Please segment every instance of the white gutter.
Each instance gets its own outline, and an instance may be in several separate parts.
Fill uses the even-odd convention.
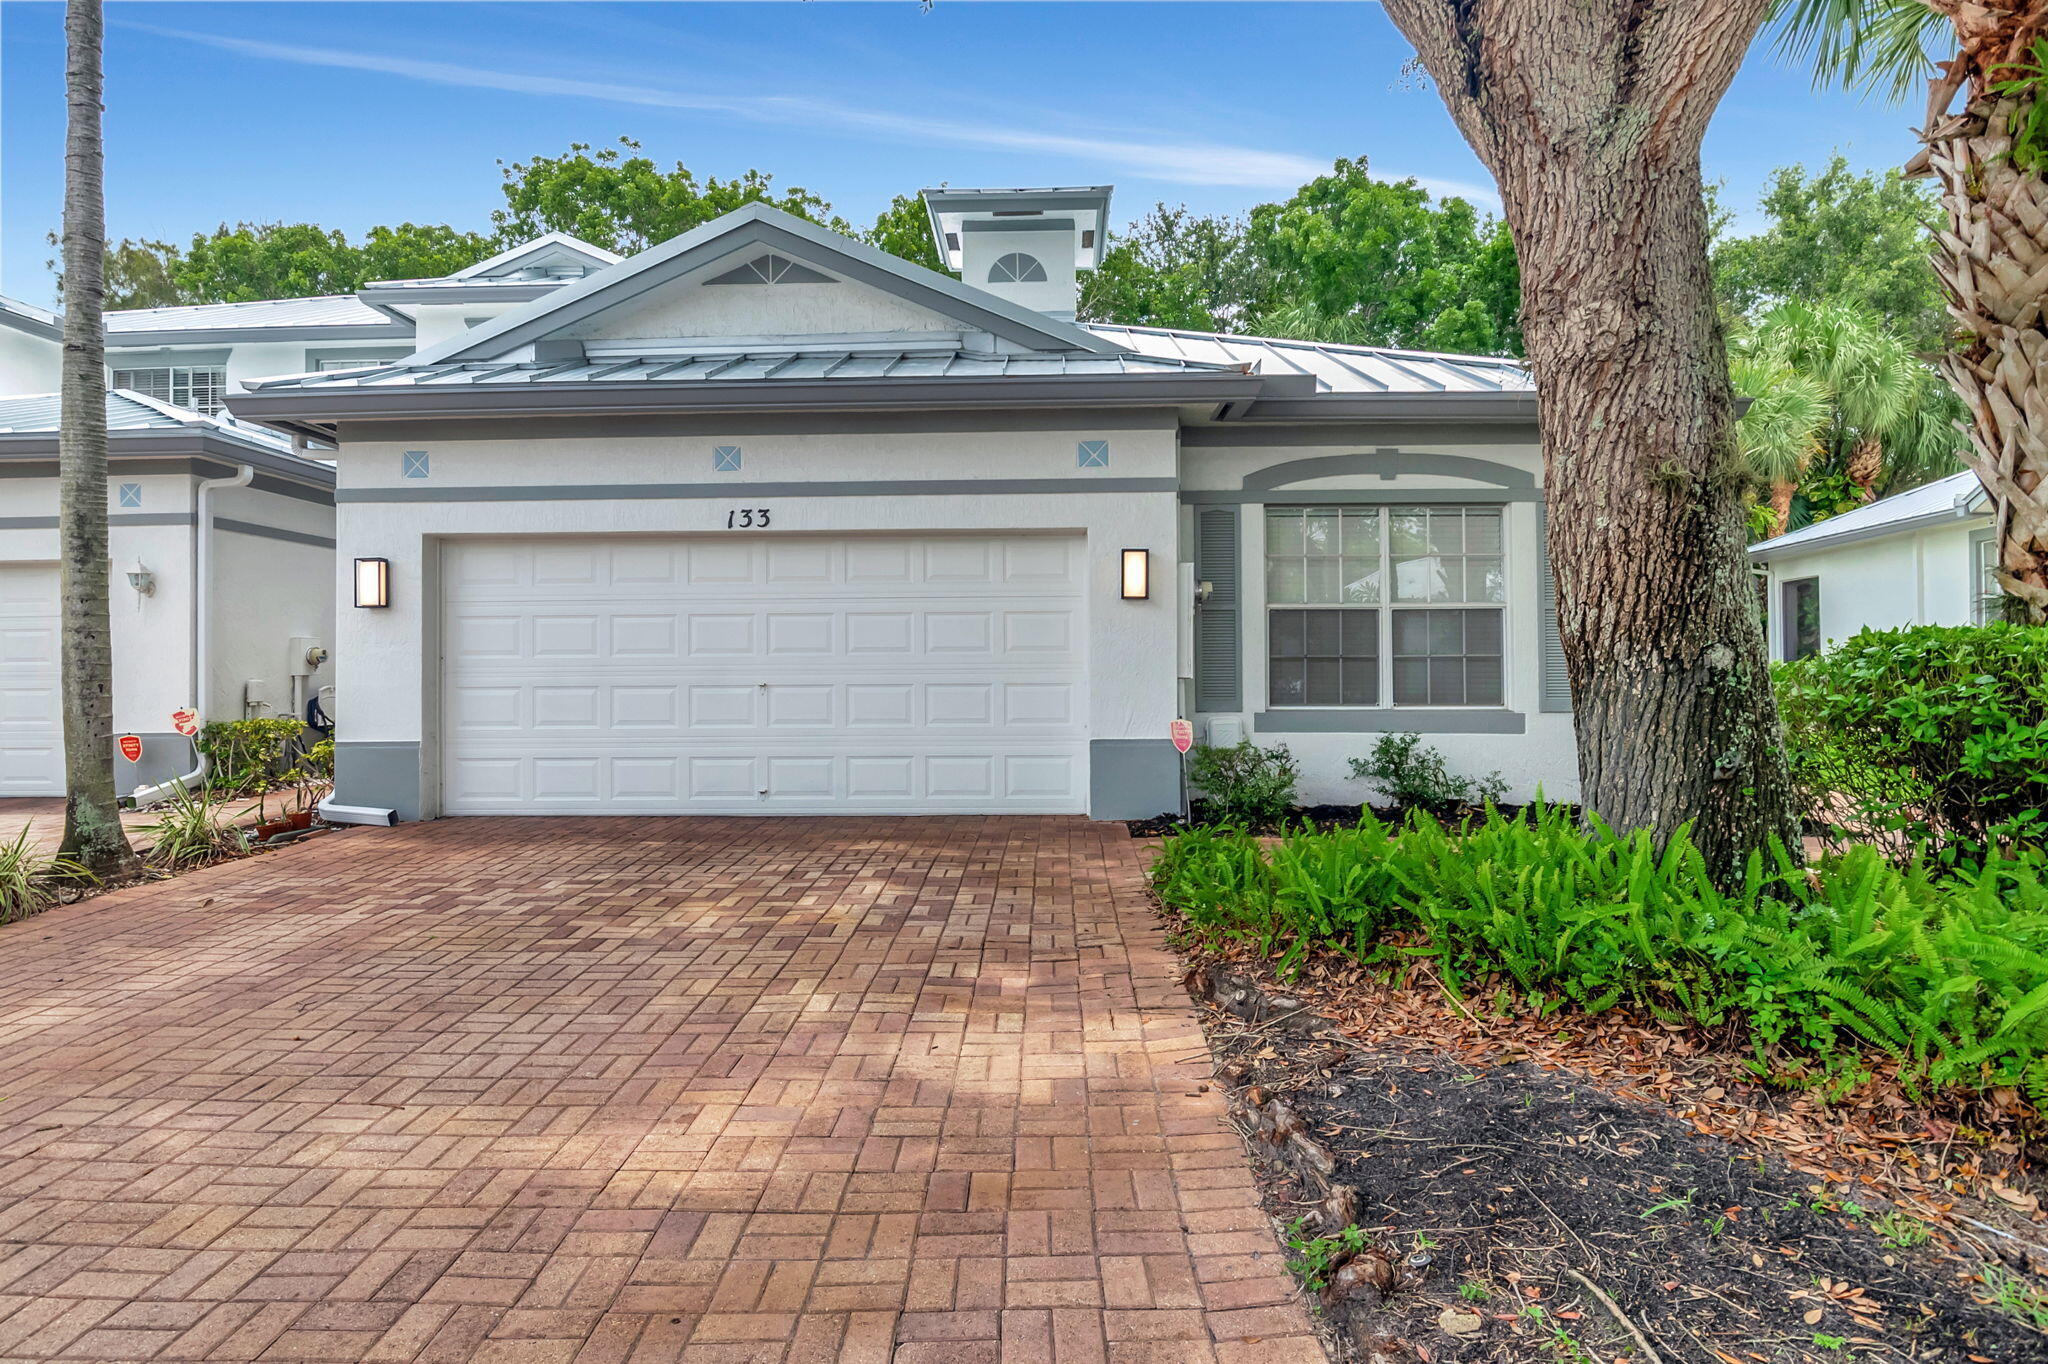
[[[243,463],[233,476],[198,481],[196,497],[196,563],[193,587],[193,637],[195,641],[192,686],[192,704],[204,717],[205,689],[210,676],[212,617],[212,494],[216,489],[246,487],[253,481],[254,467]],[[192,771],[171,781],[151,786],[138,786],[132,797],[137,808],[165,799],[181,788],[187,790],[206,779],[211,764],[194,739],[196,765]]]

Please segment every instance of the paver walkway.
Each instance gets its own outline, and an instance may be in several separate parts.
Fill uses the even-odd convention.
[[[1142,892],[1145,845],[1078,818],[914,820],[465,820],[351,832],[52,912],[0,931],[0,1358],[402,1361],[1007,1361],[1322,1364],[1214,1090],[1199,1030]]]

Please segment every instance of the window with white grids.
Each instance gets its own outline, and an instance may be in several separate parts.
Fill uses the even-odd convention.
[[[143,368],[116,369],[113,374],[113,386],[134,391],[162,402],[211,415],[221,411],[226,384],[224,367],[218,366],[163,366]]]
[[[1502,510],[1497,507],[1273,507],[1265,512],[1270,706],[1498,706],[1504,704],[1504,610],[1506,587]]]

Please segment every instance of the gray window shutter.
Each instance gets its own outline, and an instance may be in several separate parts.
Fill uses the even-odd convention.
[[[1547,539],[1547,509],[1538,506],[1539,551],[1540,711],[1545,712],[1568,713],[1572,710],[1572,696],[1559,627],[1555,578],[1551,567]]]
[[[1198,712],[1228,712],[1242,708],[1241,663],[1241,637],[1240,511],[1234,506],[1202,508],[1197,514],[1196,577],[1213,585],[1210,598],[1198,606],[1195,622],[1195,687]]]

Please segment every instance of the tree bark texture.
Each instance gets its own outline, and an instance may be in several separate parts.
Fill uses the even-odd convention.
[[[1711,293],[1699,150],[1706,125],[1762,21],[1770,0],[1383,0],[1389,16],[1413,43],[1457,123],[1497,181],[1521,265],[1526,347],[1538,391],[1551,553],[1585,802],[1615,828],[1652,830],[1661,840],[1685,824],[1720,875],[1775,835],[1797,854],[1797,820],[1745,548],[1743,489],[1725,347]]]
[[[106,392],[102,309],[104,241],[102,115],[102,16],[100,0],[67,0],[67,127],[63,243],[65,289],[60,428],[60,627],[67,800],[62,852],[102,878],[130,870],[136,862],[120,823],[112,766],[112,698],[108,528]]]
[[[1923,151],[1906,170],[1935,176],[1945,221],[1937,230],[1934,263],[1959,332],[1939,365],[1969,410],[1970,445],[1963,455],[1993,501],[1999,547],[1999,582],[2024,604],[2025,617],[2035,623],[2048,622],[2048,318],[2043,315],[2044,294],[2048,294],[2048,179],[2013,162],[2010,127],[2021,110],[2016,102],[1976,93],[1956,114],[1947,110],[1965,82],[1981,84],[1987,58],[1958,58],[1933,85]],[[1989,65],[2002,55],[1994,45]]]

